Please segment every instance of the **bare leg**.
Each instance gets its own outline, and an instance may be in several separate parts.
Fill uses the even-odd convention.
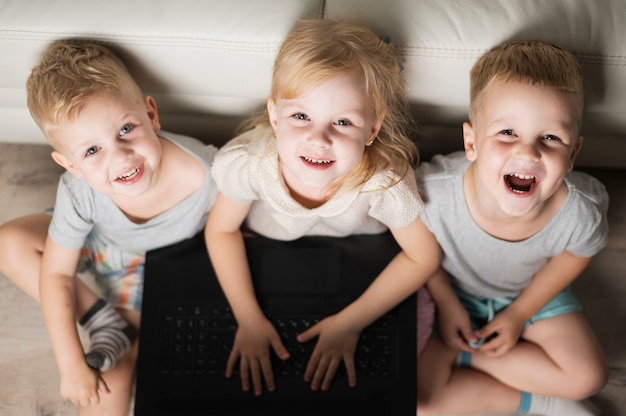
[[[570,313],[535,322],[523,334],[525,341],[521,341],[507,353],[500,357],[492,357],[479,353],[472,354],[471,367],[489,374],[508,385],[518,389],[540,394],[578,400],[590,397],[602,388],[608,380],[608,369],[605,356],[594,333],[581,313]]]
[[[461,368],[455,364],[459,352],[449,348],[438,338],[430,338],[418,359],[418,395],[417,414],[422,415],[494,413],[513,413],[519,410],[529,413],[556,416],[585,415],[589,416],[601,414],[591,402],[551,395],[524,387],[513,387],[485,372],[485,362],[489,365],[489,370],[508,380],[524,379],[528,383],[531,378],[528,373],[536,375],[540,380],[548,374],[553,376],[554,370],[550,368],[546,374],[541,365],[554,366],[554,362],[548,363],[544,360],[533,361],[520,354],[515,360],[497,359],[480,354],[473,354],[471,364],[482,369],[470,368]],[[601,366],[579,363],[584,369],[585,375],[577,375],[584,378],[587,373],[591,374],[592,380],[571,380],[565,389],[576,389],[575,397],[587,398],[590,390],[607,381]],[[528,342],[523,342],[524,348],[531,352],[531,358],[539,347]],[[593,348],[587,349],[591,343],[582,347],[582,352],[598,352]],[[526,363],[518,363],[522,359],[527,359]],[[575,357],[578,361],[584,356]]]
[[[520,407],[521,393],[499,382],[493,378],[479,371],[455,367],[454,363],[458,352],[449,348],[440,339],[430,337],[418,360],[418,398],[417,415],[428,415],[454,413],[475,413],[492,412],[513,413]]]
[[[28,295],[39,302],[39,277],[42,253],[47,236],[47,231],[52,217],[46,214],[37,214],[15,219],[4,224],[0,228],[0,271]],[[81,280],[77,279],[76,291],[77,295],[77,316],[82,316],[99,297]]]
[[[102,415],[121,416],[127,416],[129,413],[134,381],[135,367],[138,351],[138,342],[136,341],[130,351],[118,360],[116,366],[111,370],[103,375],[111,393],[100,395],[100,404],[79,408],[79,416],[98,416]],[[130,323],[133,328],[138,331],[140,320],[140,311],[118,310],[126,321]]]
[[[0,227],[0,270],[21,289],[35,300],[39,301],[39,277],[42,257],[51,216],[44,214],[40,214],[18,218],[5,224]],[[88,354],[88,361],[91,366],[106,371],[116,363],[118,356],[127,351],[134,339],[134,335],[122,317],[109,305],[102,300],[103,306],[95,312],[92,308],[100,298],[77,276],[76,281],[76,315],[85,329],[89,331],[92,350]],[[90,316],[84,316],[88,311]],[[88,318],[83,322],[83,318]]]

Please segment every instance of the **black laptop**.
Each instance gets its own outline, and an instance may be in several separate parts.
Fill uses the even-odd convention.
[[[395,416],[414,415],[416,406],[416,297],[412,296],[363,331],[356,352],[357,386],[349,388],[343,363],[329,391],[312,391],[302,376],[315,341],[305,344],[297,343],[295,336],[324,317],[340,310],[359,296],[400,250],[390,233],[376,235],[357,235],[343,238],[309,237],[287,242],[258,237],[246,237],[245,243],[259,303],[280,334],[291,355],[288,361],[273,360],[276,390],[257,397],[252,392],[242,392],[239,376],[227,379],[224,374],[236,327],[236,323],[211,266],[202,234],[178,244],[149,252],[146,260],[145,281],[135,399],[135,416],[184,415],[246,416],[293,415],[327,416],[364,413]]]

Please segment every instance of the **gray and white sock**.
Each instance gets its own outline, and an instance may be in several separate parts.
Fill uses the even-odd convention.
[[[90,350],[85,356],[87,363],[92,368],[104,372],[109,370],[114,367],[118,359],[130,350],[136,335],[133,329],[112,306],[103,299],[99,299],[81,319],[78,323],[89,333],[90,343]]]

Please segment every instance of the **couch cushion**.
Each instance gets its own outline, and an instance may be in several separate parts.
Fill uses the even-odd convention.
[[[222,142],[231,137],[233,127],[267,99],[274,56],[278,47],[297,19],[319,17],[323,14],[323,0],[273,0],[269,2],[250,0],[185,0],[173,1],[133,0],[80,1],[74,0],[3,0],[0,9],[0,51],[3,57],[0,62],[0,123],[4,126],[0,141],[43,142],[43,137],[29,116],[26,105],[25,80],[43,50],[51,41],[61,38],[85,38],[112,43],[124,58],[146,94],[153,95],[157,101],[163,128],[196,136],[214,142]]]
[[[585,118],[583,122],[584,146],[578,160],[578,165],[613,166],[626,167],[626,157],[615,150],[621,143],[622,149],[626,141],[626,3],[622,0],[582,1],[560,0],[529,0],[521,1],[499,0],[393,0],[389,1],[369,0],[326,0],[326,15],[331,18],[358,17],[368,20],[379,31],[406,46],[406,71],[409,82],[409,96],[414,106],[416,118],[423,125],[422,148],[424,153],[461,148],[461,123],[466,120],[469,101],[469,71],[478,57],[495,45],[509,39],[539,38],[559,43],[571,49],[579,57],[584,70],[587,94]]]

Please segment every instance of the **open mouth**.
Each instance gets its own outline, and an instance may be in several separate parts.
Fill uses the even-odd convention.
[[[516,193],[522,194],[526,193],[530,191],[536,186],[537,182],[536,177],[528,175],[514,174],[504,175],[504,179],[506,184],[510,190]]]

